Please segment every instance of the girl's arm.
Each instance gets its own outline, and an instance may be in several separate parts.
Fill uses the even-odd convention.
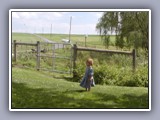
[[[93,69],[90,69],[89,72],[88,79],[91,80],[93,79]]]

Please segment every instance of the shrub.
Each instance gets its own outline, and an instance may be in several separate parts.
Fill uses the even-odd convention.
[[[101,66],[97,66],[99,67],[95,67],[94,70],[94,76],[95,84],[99,84],[103,85],[105,83],[106,75],[107,70],[106,70],[104,66],[103,67]]]
[[[148,70],[147,66],[141,66],[137,67],[136,72],[135,70],[134,74],[131,67],[116,67],[115,65],[111,65],[107,64],[106,63],[101,61],[101,65],[97,60],[95,60],[96,64],[93,66],[94,70],[94,79],[96,84],[104,85],[102,84],[111,85],[125,86],[129,86],[140,87],[138,86],[148,87]],[[81,63],[83,61],[80,61],[76,69],[76,79],[74,80],[79,81],[83,77],[85,70],[85,65]]]
[[[77,66],[74,70],[74,76],[72,77],[74,77],[72,81],[75,82],[80,82],[81,81],[85,71],[85,65],[83,65],[79,63],[77,63]]]

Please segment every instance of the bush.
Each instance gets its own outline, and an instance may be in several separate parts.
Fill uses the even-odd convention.
[[[73,81],[78,82],[80,82],[82,78],[85,73],[86,66],[85,63],[86,59],[89,57],[93,58],[94,62],[93,66],[94,72],[94,79],[96,84],[100,84],[101,85],[105,84],[108,85],[125,86],[129,86],[140,87],[138,86],[148,87],[148,65],[141,64],[137,64],[136,70],[133,74],[132,67],[132,57],[125,56],[123,55],[107,54],[101,53],[101,54],[93,52],[78,52],[76,64],[75,74],[74,79]],[[143,61],[138,58],[137,58],[139,62],[143,63]]]
[[[76,82],[80,82],[82,79],[84,75],[85,71],[85,65],[80,64],[76,63],[77,65],[76,69],[73,70],[74,73],[73,80],[71,81]]]
[[[125,86],[128,86],[141,87],[139,86],[144,87],[148,87],[148,71],[147,73],[148,69],[147,71],[148,68],[144,67],[140,66],[142,67],[137,68],[137,72],[136,70],[134,74],[131,70],[129,71],[125,71],[120,77],[119,75],[119,80],[118,84],[115,85]]]
[[[99,84],[103,85],[105,83],[106,75],[107,71],[106,73],[107,69],[106,71],[105,67],[101,66],[97,66],[99,67],[95,67],[94,70],[94,76],[95,84]]]
[[[117,67],[114,65],[109,65],[105,63],[100,64],[95,59],[95,62],[99,64],[93,65],[94,73],[94,79],[96,84],[104,85],[103,84],[109,85],[126,86],[131,86],[138,87],[142,86],[144,87],[148,87],[148,68],[146,66],[142,66],[138,67],[134,74],[131,67]],[[77,64],[77,68],[75,69],[76,75],[75,79],[73,80],[79,82],[82,78],[85,72],[85,64],[80,62],[80,63]]]

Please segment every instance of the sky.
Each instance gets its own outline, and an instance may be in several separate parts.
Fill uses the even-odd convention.
[[[80,12],[72,12],[74,11],[68,12],[42,12],[38,11],[32,12],[27,12],[17,11],[19,12],[12,11],[11,15],[12,21],[12,32],[16,32],[33,33],[52,33],[69,34],[70,26],[70,20],[71,22],[71,34],[98,34],[98,32],[96,30],[96,24],[97,24],[100,17],[102,16],[103,12]]]

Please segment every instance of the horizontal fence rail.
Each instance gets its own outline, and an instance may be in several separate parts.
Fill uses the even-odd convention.
[[[73,46],[73,69],[77,68],[76,67],[76,61],[77,55],[77,51],[91,51],[95,52],[106,53],[119,54],[128,55],[132,56],[132,63],[133,73],[135,71],[136,65],[136,52],[134,48],[132,51],[122,51],[110,50],[106,50],[102,49],[92,48],[78,47],[77,46],[75,43]],[[74,72],[73,73],[74,75]]]
[[[75,48],[79,51],[91,51],[96,52],[109,53],[119,54],[132,55],[133,53],[129,51],[123,51],[109,50],[100,49],[92,48],[79,47]]]
[[[21,45],[32,46],[37,46],[37,43],[25,43],[15,42],[15,41],[13,42],[17,45]]]

